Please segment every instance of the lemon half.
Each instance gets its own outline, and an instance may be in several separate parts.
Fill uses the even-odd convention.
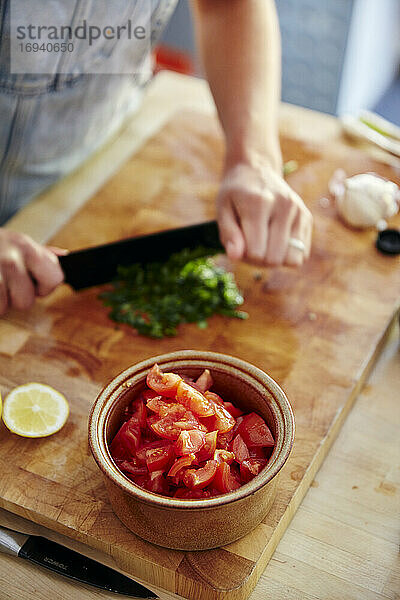
[[[63,394],[48,385],[32,382],[17,387],[10,391],[3,403],[3,420],[8,429],[12,432],[21,436],[26,437],[34,438],[47,436],[57,432],[64,426],[69,414],[69,405]]]

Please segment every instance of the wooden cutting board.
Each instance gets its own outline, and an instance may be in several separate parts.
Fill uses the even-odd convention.
[[[147,339],[111,322],[97,297],[99,288],[74,293],[65,285],[26,314],[13,312],[0,321],[0,383],[3,396],[10,388],[34,379],[54,386],[67,396],[72,410],[67,424],[57,435],[40,440],[18,438],[0,425],[0,506],[6,509],[112,555],[121,567],[144,581],[194,600],[245,599],[251,592],[341,426],[383,342],[384,337],[399,308],[400,272],[398,258],[380,256],[374,247],[375,231],[358,232],[347,228],[337,219],[333,205],[319,200],[327,194],[327,183],[334,169],[341,166],[350,174],[372,170],[398,182],[400,174],[371,160],[362,153],[339,144],[326,147],[308,145],[292,139],[282,139],[284,158],[298,160],[300,168],[288,181],[302,195],[315,216],[314,250],[309,263],[300,270],[255,268],[244,264],[236,266],[236,279],[245,296],[245,308],[251,316],[246,322],[214,317],[204,331],[193,325],[182,326],[178,337],[159,341]],[[249,361],[268,372],[285,389],[294,409],[297,429],[294,450],[282,474],[279,491],[271,512],[260,526],[243,539],[222,549],[188,553],[154,547],[131,534],[112,513],[100,474],[87,448],[87,414],[97,393],[108,380],[134,362],[163,352],[188,348],[226,352]],[[173,226],[201,221],[214,216],[213,199],[217,190],[223,151],[220,133],[215,121],[207,115],[184,113],[177,116],[118,172],[57,235],[51,242],[72,249]]]

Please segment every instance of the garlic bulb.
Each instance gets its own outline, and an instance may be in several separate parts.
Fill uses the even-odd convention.
[[[357,228],[365,228],[374,226],[397,213],[399,209],[400,191],[396,184],[371,173],[360,174],[346,179],[342,170],[335,173],[330,183],[330,191],[334,195],[337,209],[339,214],[346,223]]]

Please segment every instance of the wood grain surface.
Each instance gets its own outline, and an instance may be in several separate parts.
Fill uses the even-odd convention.
[[[349,174],[374,170],[396,181],[395,169],[374,162],[359,151],[332,145],[325,147],[283,138],[284,158],[297,159],[301,168],[288,179],[305,200],[315,216],[314,252],[308,264],[298,272],[284,268],[265,270],[241,264],[234,269],[251,318],[244,323],[214,317],[205,331],[191,324],[182,328],[177,338],[159,341],[145,339],[111,323],[97,298],[98,288],[75,293],[65,286],[26,315],[11,313],[0,325],[0,347],[3,351],[0,378],[3,393],[17,384],[32,380],[44,381],[64,392],[71,404],[71,417],[61,433],[44,440],[21,440],[1,427],[0,462],[3,474],[0,484],[0,506],[112,555],[119,566],[143,580],[191,599],[246,598],[253,588],[339,430],[383,342],[385,333],[397,312],[400,282],[399,259],[380,256],[374,248],[375,231],[358,232],[348,229],[337,219],[333,205],[319,202],[327,193],[327,181],[336,167],[343,166]],[[109,506],[100,474],[88,453],[86,437],[87,412],[97,392],[112,376],[137,360],[179,348],[210,349],[239,356],[266,370],[285,390],[294,407],[297,429],[295,448],[282,476],[277,499],[265,522],[245,538],[225,548],[201,553],[185,553],[159,549],[136,538],[119,523]],[[219,130],[211,116],[186,113],[178,115],[117,173],[51,241],[72,249],[176,225],[197,222],[213,216],[213,198],[217,188],[223,153]],[[11,333],[16,343],[6,345]]]

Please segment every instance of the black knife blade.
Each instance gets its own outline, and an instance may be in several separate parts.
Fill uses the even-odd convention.
[[[148,235],[129,238],[106,244],[71,252],[59,258],[65,277],[65,282],[70,284],[76,290],[109,282],[116,276],[119,264],[125,266],[135,263],[146,263],[166,260],[170,255],[185,248],[192,249],[202,246],[214,249],[219,252],[224,250],[219,238],[217,221],[209,221],[203,223],[174,229],[170,229]]]
[[[157,595],[142,585],[114,570],[96,561],[43,537],[19,533],[4,527],[0,527],[0,551],[25,559],[71,579],[105,590],[135,598],[146,599],[158,599]]]

